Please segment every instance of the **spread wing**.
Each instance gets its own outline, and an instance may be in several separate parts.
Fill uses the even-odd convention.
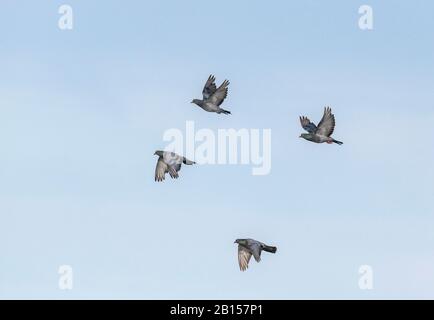
[[[315,124],[310,121],[307,117],[303,116],[301,116],[300,119],[301,126],[308,132],[311,133],[315,133],[317,130],[317,128]]]
[[[211,95],[215,93],[217,89],[215,82],[215,77],[212,75],[210,75],[204,87],[202,92],[204,101],[205,100],[208,99]]]
[[[216,92],[211,95],[209,99],[212,104],[219,106],[223,103],[224,99],[227,97],[229,81],[227,80],[225,80],[221,85],[216,91]]]
[[[167,164],[165,163],[161,157],[158,158],[160,159],[158,159],[155,171],[155,181],[163,181],[165,178],[165,174],[168,168]]]
[[[248,266],[250,260],[252,255],[251,254],[248,250],[240,245],[238,247],[238,261],[241,272],[247,270]]]
[[[168,171],[171,177],[172,178],[173,178],[177,179],[179,176],[178,171],[180,170],[181,166],[181,164],[173,166],[168,166]]]
[[[335,119],[334,115],[333,115],[330,107],[326,107],[325,109],[324,107],[324,114],[319,124],[318,125],[317,131],[316,133],[320,135],[326,136],[328,137],[333,133],[335,125]]]

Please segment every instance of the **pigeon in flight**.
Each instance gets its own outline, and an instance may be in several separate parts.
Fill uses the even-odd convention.
[[[311,122],[307,117],[303,116],[300,117],[301,126],[309,133],[301,133],[300,137],[312,142],[319,143],[323,143],[325,142],[329,144],[336,143],[342,146],[343,142],[335,140],[331,136],[334,130],[335,124],[335,118],[330,107],[324,107],[324,114],[318,126]]]
[[[251,239],[238,239],[233,243],[238,243],[238,259],[240,270],[243,271],[247,270],[248,266],[250,260],[252,255],[257,262],[260,262],[261,258],[261,253],[263,250],[272,253],[276,253],[277,249],[276,247],[265,245],[264,243]]]
[[[165,178],[165,173],[169,173],[171,177],[176,179],[179,177],[178,172],[180,171],[182,163],[188,165],[192,165],[196,163],[189,160],[173,152],[159,151],[155,151],[154,155],[158,155],[159,156],[156,167],[155,172],[155,181],[163,181]]]
[[[217,89],[215,82],[215,77],[212,75],[210,75],[204,87],[202,92],[203,100],[197,99],[192,100],[191,103],[193,103],[200,107],[206,111],[211,112],[227,114],[231,114],[232,113],[219,107],[223,102],[227,96],[228,90],[229,81],[225,80]]]

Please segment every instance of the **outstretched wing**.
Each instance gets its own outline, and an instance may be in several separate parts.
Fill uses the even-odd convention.
[[[248,266],[250,260],[252,255],[251,254],[248,250],[240,245],[238,247],[238,259],[240,270],[243,271],[247,270]]]
[[[301,126],[308,132],[311,133],[315,133],[317,130],[317,128],[315,124],[310,121],[307,117],[303,116],[301,116],[300,119]]]
[[[168,168],[167,164],[165,163],[161,157],[158,158],[160,159],[158,159],[155,171],[155,181],[163,181],[165,178],[165,174]]]
[[[177,179],[179,176],[178,172],[181,168],[181,164],[179,164],[172,166],[168,166],[168,171],[171,177],[172,178]]]
[[[326,136],[328,137],[333,133],[335,125],[335,119],[334,115],[333,115],[330,107],[326,107],[325,109],[324,107],[324,114],[318,126],[316,134]]]
[[[216,92],[211,95],[209,99],[211,103],[217,106],[220,106],[223,102],[226,97],[227,97],[229,81],[227,80],[225,80],[221,85],[216,91]]]
[[[204,101],[205,100],[208,99],[211,95],[215,93],[217,89],[215,82],[215,77],[212,75],[210,75],[204,87],[202,92]]]

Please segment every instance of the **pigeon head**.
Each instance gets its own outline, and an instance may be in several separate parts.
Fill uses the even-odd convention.
[[[299,138],[303,138],[308,140],[311,136],[309,133],[302,133],[299,137]]]
[[[194,99],[190,102],[193,103],[199,106],[203,104],[202,103],[203,101],[199,99]]]
[[[246,240],[244,239],[237,239],[233,242],[235,243],[242,244],[240,245],[246,244]]]

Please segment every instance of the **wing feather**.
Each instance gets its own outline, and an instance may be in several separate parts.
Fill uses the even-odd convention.
[[[202,93],[203,95],[203,99],[205,100],[207,99],[216,92],[217,88],[215,82],[215,77],[212,75],[210,75],[207,81],[204,86]]]
[[[317,128],[315,124],[310,121],[307,117],[303,116],[301,116],[300,119],[301,126],[308,132],[311,133],[315,133],[317,130]]]
[[[168,166],[168,171],[171,177],[172,178],[176,179],[180,176],[179,175],[177,171],[180,171],[175,169],[177,168],[171,167],[173,166]],[[179,167],[180,169],[180,164]]]
[[[155,181],[161,181],[165,180],[165,174],[167,171],[168,167],[161,157],[159,157],[159,158],[156,165],[155,174]]]
[[[210,96],[209,101],[213,104],[217,106],[220,106],[223,102],[227,96],[228,92],[228,88],[229,82],[228,80],[225,80],[215,92]]]
[[[249,248],[251,249],[253,256],[257,262],[260,262],[261,260],[261,254],[262,250],[261,247],[261,243],[258,242],[250,244]]]
[[[325,107],[323,116],[318,126],[316,134],[321,135],[329,137],[334,132],[335,122],[335,118],[330,107]]]
[[[248,265],[252,255],[248,250],[240,245],[238,247],[238,258],[239,266],[241,271],[244,271],[248,269]]]

